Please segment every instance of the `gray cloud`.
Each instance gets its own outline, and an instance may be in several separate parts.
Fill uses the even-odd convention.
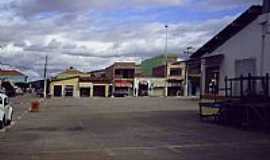
[[[190,4],[187,5],[191,7],[195,10],[197,10],[210,11],[208,12],[215,11],[226,10],[235,8],[240,7],[244,7],[246,8],[250,6],[251,5],[258,4],[262,4],[262,0],[205,0],[201,1],[196,3],[198,4],[194,5]]]
[[[190,0],[133,0],[129,1],[117,0],[112,1],[98,0],[80,0],[76,1],[64,0],[59,1],[31,0],[8,0],[4,2],[0,2],[0,44],[0,62],[4,62],[29,74],[31,79],[37,79],[42,76],[45,56],[49,55],[49,71],[51,76],[61,71],[70,66],[76,67],[84,71],[88,71],[105,67],[114,61],[133,60],[138,61],[153,56],[158,55],[164,52],[164,24],[161,20],[151,21],[137,21],[141,18],[135,17],[136,21],[132,23],[132,20],[112,19],[91,14],[91,10],[100,10],[117,8],[120,4],[120,8],[133,6],[138,7],[143,7],[157,5],[164,6],[174,5],[176,6],[188,4]],[[231,21],[235,16],[230,16],[218,19],[210,19],[203,22],[175,22],[169,23],[169,52],[176,53],[180,55],[186,47],[191,46],[197,48]],[[225,5],[230,6],[243,4],[244,0],[239,0],[235,3],[231,0],[219,0],[220,4],[213,0],[207,1],[215,6]]]
[[[121,9],[131,7],[142,7],[146,5],[154,6],[165,5],[169,6],[176,5],[180,5],[185,1],[183,0],[146,0],[148,1],[142,0],[128,0],[130,1],[122,0],[109,0],[111,1],[105,0],[78,0],[74,1],[66,0],[53,1],[49,0],[13,0],[8,7],[14,9],[19,13],[17,14],[21,14],[27,17],[40,14],[40,13],[57,12],[57,13],[62,12],[66,13],[71,12],[80,12],[87,11],[95,9],[100,9],[104,10],[111,9],[116,9],[114,8]]]

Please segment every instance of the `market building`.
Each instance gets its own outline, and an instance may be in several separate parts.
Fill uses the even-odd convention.
[[[200,65],[201,77],[201,94],[205,95],[210,94],[215,94],[224,95],[225,81],[225,77],[232,78],[252,76],[264,76],[268,73],[270,73],[270,65],[269,61],[270,57],[270,46],[266,44],[270,44],[270,30],[269,26],[270,20],[270,13],[269,1],[264,1],[264,7],[258,6],[253,6],[237,18],[234,21],[195,52],[191,57],[193,61],[200,60],[197,64]],[[235,96],[239,95],[240,88],[240,84],[235,84],[230,88]],[[258,90],[263,90],[262,86],[257,85],[256,87],[262,87]],[[248,90],[243,89],[243,93]],[[255,94],[260,94],[259,92]]]

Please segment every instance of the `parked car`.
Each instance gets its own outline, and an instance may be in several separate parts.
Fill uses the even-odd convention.
[[[128,91],[123,90],[120,90],[116,91],[113,93],[114,97],[125,97],[129,95]]]
[[[5,91],[4,93],[9,97],[13,97],[16,96],[16,91],[14,87],[13,87],[9,81],[3,81],[2,84],[2,88],[4,88],[4,92]]]
[[[7,95],[1,93],[0,96],[0,129],[1,129],[6,125],[10,125],[12,121],[13,112],[13,108],[12,107],[9,103],[9,100]]]

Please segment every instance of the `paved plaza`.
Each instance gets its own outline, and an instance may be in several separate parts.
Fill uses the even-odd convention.
[[[206,122],[201,122],[198,116],[198,108],[197,101],[177,98],[153,98],[149,97],[143,98],[89,98],[50,99],[42,103],[41,111],[37,113],[30,113],[26,112],[32,100],[37,99],[30,96],[25,96],[12,99],[13,104],[16,112],[12,126],[0,132],[0,159],[23,160],[44,160],[42,159],[59,160],[75,159],[86,160],[181,160],[221,160],[225,159],[236,160],[240,159],[251,160],[255,159],[266,160],[270,160],[270,134],[258,131],[247,131],[239,129]]]

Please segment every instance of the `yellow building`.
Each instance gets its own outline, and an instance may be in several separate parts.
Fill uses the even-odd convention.
[[[53,97],[107,97],[111,96],[111,86],[110,81],[103,79],[92,77],[84,77],[77,76],[73,77],[69,77],[63,78],[53,79],[50,84],[50,92]]]
[[[79,76],[74,76],[76,77],[71,77],[61,78],[60,80],[60,78],[52,80],[50,84],[50,92],[53,97],[63,97],[61,96],[79,97],[80,93],[79,92]]]

